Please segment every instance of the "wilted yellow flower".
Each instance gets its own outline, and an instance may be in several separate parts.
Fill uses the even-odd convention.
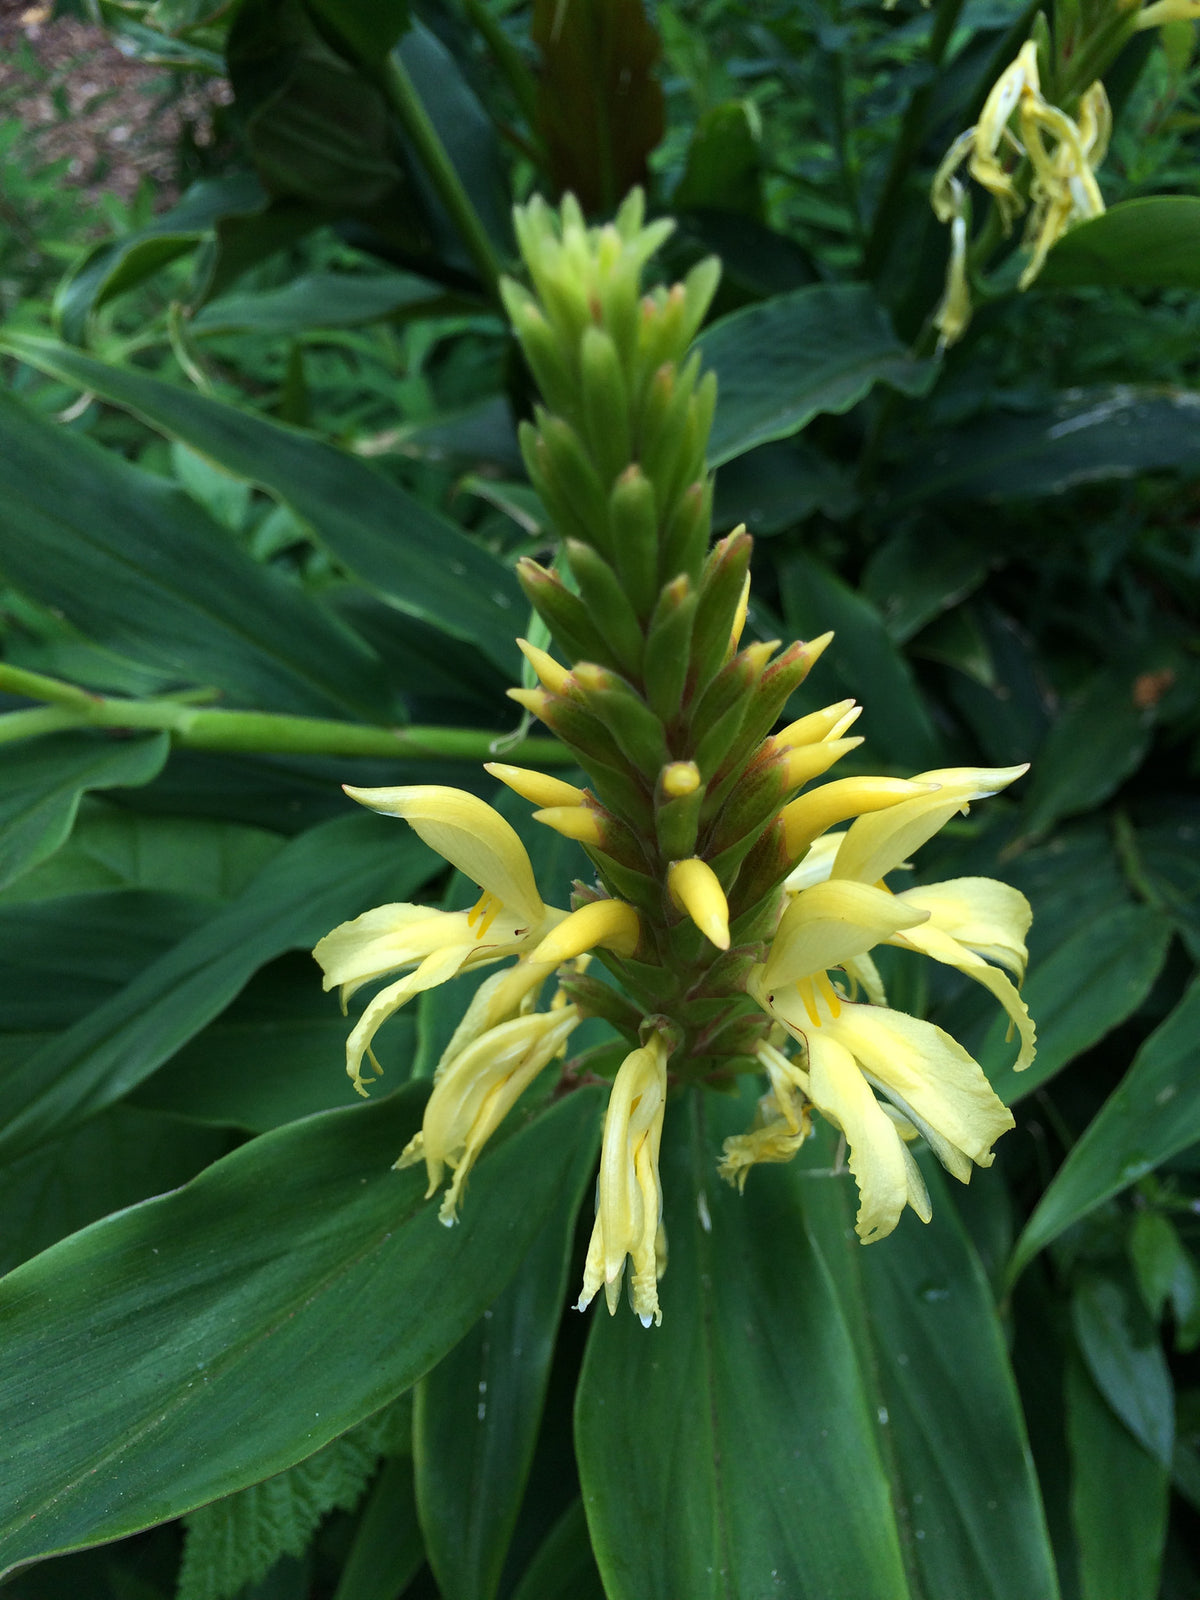
[[[597,1213],[588,1251],[578,1309],[584,1309],[603,1286],[610,1313],[615,1313],[627,1255],[630,1259],[629,1298],[644,1327],[662,1322],[656,1286],[665,1264],[659,1156],[666,1096],[667,1045],[657,1033],[648,1043],[626,1056],[614,1080],[605,1121],[597,1198]]]

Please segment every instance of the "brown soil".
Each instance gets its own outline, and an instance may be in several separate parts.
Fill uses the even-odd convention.
[[[129,201],[145,180],[152,186],[152,209],[161,211],[177,198],[179,187],[179,149],[188,131],[201,147],[213,139],[212,110],[231,98],[224,80],[202,80],[190,73],[186,78],[123,55],[105,30],[71,17],[53,18],[49,4],[30,4],[28,0],[0,0],[0,117],[19,117],[24,123],[31,166],[67,159],[70,183],[90,199],[104,192]]]

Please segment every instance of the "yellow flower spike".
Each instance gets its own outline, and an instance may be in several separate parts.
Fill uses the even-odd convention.
[[[543,807],[566,806],[578,806],[584,802],[584,792],[577,787],[548,774],[499,762],[485,762],[484,770],[528,801]]]
[[[560,805],[541,809],[532,813],[532,819],[552,829],[565,837],[577,840],[585,845],[603,847],[604,839],[600,818],[595,810],[585,805]]]
[[[659,1158],[666,1093],[667,1046],[657,1033],[647,1045],[626,1056],[614,1080],[605,1121],[598,1186],[597,1215],[589,1246],[578,1308],[583,1311],[603,1286],[610,1314],[615,1313],[627,1256],[631,1263],[629,1293],[633,1308],[645,1327],[662,1322],[656,1286],[664,1264],[660,1238],[662,1211]]]
[[[545,651],[531,644],[523,638],[518,638],[516,642],[519,648],[534,670],[543,689],[556,694],[564,693],[570,675],[567,669]]]
[[[403,818],[432,849],[531,925],[537,923],[545,916],[545,907],[538,892],[528,855],[517,833],[499,813],[475,795],[449,787],[429,785],[364,789],[344,784],[345,793],[362,805],[383,814]]]
[[[784,771],[788,788],[798,788],[824,773],[843,756],[864,743],[862,737],[827,740],[787,752],[784,762]]]
[[[802,856],[814,839],[836,823],[871,812],[891,807],[932,790],[937,785],[897,779],[865,777],[835,780],[801,796],[784,807],[780,813],[785,829],[785,846],[789,855],[795,858]]]
[[[632,956],[639,941],[641,929],[638,914],[631,905],[617,899],[602,899],[582,906],[569,914],[530,954],[530,961],[557,965],[598,947],[606,948],[623,957]]]
[[[694,793],[700,787],[701,777],[699,768],[694,761],[679,761],[667,764],[661,769],[660,780],[663,793],[669,798],[683,798]]]
[[[704,936],[720,950],[728,950],[730,942],[728,903],[717,876],[706,861],[694,857],[671,863],[667,873],[667,887],[672,901],[678,909],[685,912]]]
[[[912,783],[925,789],[890,810],[873,816],[861,816],[844,835],[832,869],[832,875],[875,884],[906,860],[956,814],[969,808],[969,802],[994,795],[1028,771],[1028,764],[998,769],[955,768],[934,770],[916,775]]]
[[[465,1182],[485,1143],[525,1089],[557,1053],[581,1018],[573,1005],[556,1011],[522,1016],[488,1029],[457,1055],[436,1082],[425,1111],[421,1133],[407,1146],[395,1165],[402,1169],[424,1159],[429,1177],[428,1197],[436,1193],[447,1165],[455,1172],[439,1212],[439,1219],[445,1226],[453,1226]]]
[[[760,983],[764,992],[776,991],[869,951],[881,942],[929,920],[929,913],[904,904],[887,891],[856,882],[832,881],[816,884],[793,896],[783,914],[762,967]]]

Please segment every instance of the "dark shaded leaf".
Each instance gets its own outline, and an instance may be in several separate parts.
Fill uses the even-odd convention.
[[[1186,195],[1158,195],[1120,202],[1101,215],[1074,227],[1052,250],[1039,277],[1040,287],[1072,287],[1094,285],[1154,288],[1200,288],[1200,199]]]

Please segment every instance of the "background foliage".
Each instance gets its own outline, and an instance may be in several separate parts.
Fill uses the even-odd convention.
[[[5,193],[0,342],[0,741],[0,1140],[7,1454],[0,1547],[13,1595],[347,1600],[751,1596],[1179,1600],[1200,1593],[1200,1236],[1199,747],[1200,78],[1191,23],[1135,36],[1108,79],[1118,128],[1101,180],[1111,211],[1067,237],[1026,295],[999,282],[962,343],[938,359],[923,331],[942,289],[946,241],[927,204],[929,174],[1032,25],[1015,0],[902,4],[601,0],[97,0],[123,50],[177,74],[231,85],[228,138],[186,156],[191,183],[169,209],[127,208],[114,229],[58,200],[58,176],[19,162],[19,130],[0,104]],[[429,994],[382,1035],[387,1095],[355,1108],[340,1067],[344,1026],[304,951],[333,924],[385,899],[465,900],[414,835],[347,808],[338,783],[448,782],[490,793],[478,763],[492,751],[556,760],[503,699],[528,622],[511,566],[548,541],[514,438],[531,396],[495,299],[513,198],[571,187],[601,216],[637,181],[678,221],[669,270],[718,251],[726,274],[700,348],[719,376],[717,531],[746,519],[758,539],[751,627],[762,638],[838,634],[789,716],[848,693],[865,701],[866,770],[1033,761],[1014,797],[979,808],[921,858],[930,879],[996,868],[1035,905],[1027,999],[1040,1028],[1038,1061],[1018,1080],[985,1000],[946,970],[926,993],[898,951],[888,989],[969,1044],[1019,1116],[992,1169],[868,1252],[855,1245],[832,1147],[753,1177],[742,1200],[716,1183],[708,1153],[746,1111],[719,1101],[665,1149],[671,1250],[662,1329],[563,1312],[589,1218],[598,1090],[535,1106],[481,1162],[460,1227],[448,1234],[392,1159],[419,1120],[426,1079],[462,1005],[462,983]],[[583,869],[566,840],[527,839],[543,884]]]

